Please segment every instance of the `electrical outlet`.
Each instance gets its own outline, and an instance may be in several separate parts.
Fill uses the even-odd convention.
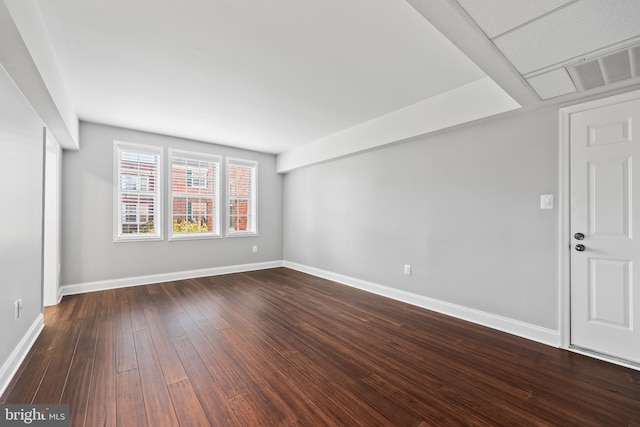
[[[410,275],[412,274],[411,265],[407,264],[405,264],[404,267],[404,274],[406,275]]]
[[[258,246],[253,246],[252,248],[252,252],[257,253],[258,251]]]
[[[20,317],[21,311],[23,307],[22,306],[22,299],[19,299],[14,302],[14,318],[17,319]]]

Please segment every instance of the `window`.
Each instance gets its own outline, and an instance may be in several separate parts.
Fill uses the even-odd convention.
[[[187,170],[187,187],[198,188],[207,188],[208,179],[207,174],[208,170]]]
[[[219,214],[219,180],[220,158],[201,154],[175,151],[170,150],[171,164],[170,171],[171,193],[171,201],[170,205],[171,219],[170,239],[220,237]]]
[[[253,235],[257,234],[256,193],[257,162],[237,159],[227,159],[228,208],[227,231],[228,236]]]
[[[149,178],[145,176],[134,176],[127,175],[123,176],[123,185],[125,190],[135,190],[148,191],[149,187]]]
[[[161,188],[160,169],[162,162],[162,149],[150,146],[126,143],[116,140],[114,150],[115,179],[114,188],[115,207],[114,218],[114,237],[115,241],[153,240],[162,238],[161,215]]]

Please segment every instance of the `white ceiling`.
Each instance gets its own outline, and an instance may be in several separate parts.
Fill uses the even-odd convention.
[[[572,2],[572,0],[457,0],[469,14],[490,38],[494,38],[510,30],[555,10],[562,6]]]
[[[352,139],[377,139],[380,145],[410,136],[403,129],[418,134],[503,112],[518,106],[539,103],[541,99],[568,100],[579,95],[565,65],[640,41],[640,0],[270,0],[29,0],[38,6],[47,36],[79,119],[274,153],[294,153],[304,158],[330,142],[341,156],[350,151],[339,148]],[[457,105],[478,107],[456,119]],[[372,147],[357,140],[352,151]],[[456,99],[458,104],[438,106],[445,99]],[[482,100],[476,93],[482,87]]]
[[[54,49],[80,119],[237,146],[266,152],[279,153],[375,118],[482,78],[485,74],[406,2],[394,0],[334,0],[312,1],[288,0],[188,0],[39,0],[39,5]]]

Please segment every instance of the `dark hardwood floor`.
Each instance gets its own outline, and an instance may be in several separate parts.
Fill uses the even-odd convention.
[[[72,426],[369,426],[482,426],[493,425],[614,426],[640,426],[640,372],[560,350],[280,267],[268,270],[105,291],[67,297],[57,306],[45,309],[46,326],[1,401],[8,403],[70,403]]]

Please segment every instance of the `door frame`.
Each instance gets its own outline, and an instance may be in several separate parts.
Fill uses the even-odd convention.
[[[43,273],[42,288],[43,306],[57,305],[61,301],[60,286],[61,239],[61,217],[62,177],[62,149],[50,130],[46,128],[45,133],[43,172],[43,262],[42,269]]]
[[[593,109],[614,105],[625,102],[640,99],[640,90],[627,92],[560,108],[559,113],[559,158],[560,168],[558,204],[559,208],[559,235],[558,240],[560,261],[559,270],[559,316],[558,320],[560,340],[560,348],[635,369],[640,371],[640,366],[617,358],[576,348],[571,346],[571,235],[571,201],[570,178],[570,118],[571,114]]]

